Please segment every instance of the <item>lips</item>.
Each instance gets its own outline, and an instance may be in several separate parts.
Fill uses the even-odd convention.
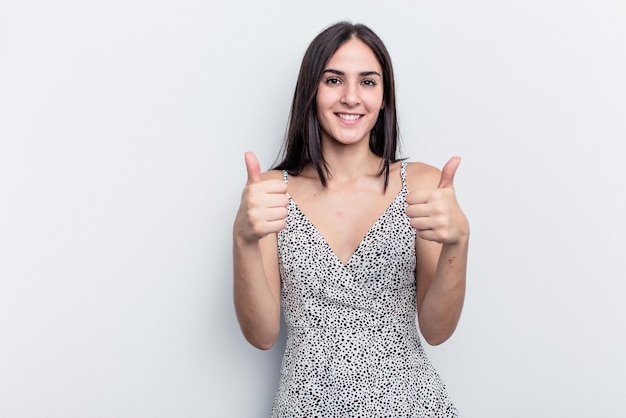
[[[361,118],[363,116],[359,114],[353,114],[337,113],[337,116],[343,120],[350,122],[355,121]]]

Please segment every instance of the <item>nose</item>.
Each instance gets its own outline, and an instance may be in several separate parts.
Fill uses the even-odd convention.
[[[360,104],[360,99],[358,90],[358,86],[351,83],[346,83],[341,101],[344,105],[345,104],[349,106],[354,106]]]

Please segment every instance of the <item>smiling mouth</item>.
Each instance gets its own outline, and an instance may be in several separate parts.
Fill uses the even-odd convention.
[[[338,113],[337,116],[342,119],[348,121],[354,121],[362,117],[362,115],[348,114],[346,114]]]

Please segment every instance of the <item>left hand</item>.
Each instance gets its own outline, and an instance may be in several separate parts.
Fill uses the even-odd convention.
[[[444,244],[454,244],[469,238],[469,227],[467,219],[457,202],[453,183],[455,174],[460,162],[460,157],[452,157],[442,169],[439,183],[437,189],[424,189],[412,191],[407,195],[406,201],[408,205],[406,212],[412,226],[417,232],[418,236],[426,240],[438,242]]]

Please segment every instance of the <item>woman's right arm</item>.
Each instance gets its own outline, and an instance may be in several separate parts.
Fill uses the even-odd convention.
[[[243,191],[241,203],[233,226],[233,260],[234,300],[237,316],[242,332],[247,340],[256,347],[263,350],[271,348],[278,336],[280,325],[280,283],[276,232],[284,228],[288,202],[287,185],[272,172],[260,174],[259,164],[253,153],[246,153],[245,158],[248,171],[248,181]]]

